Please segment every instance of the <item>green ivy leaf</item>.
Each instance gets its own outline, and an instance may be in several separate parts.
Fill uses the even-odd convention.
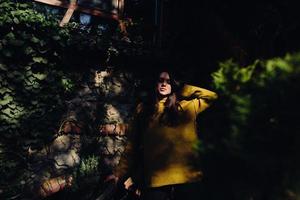
[[[30,47],[26,47],[24,51],[25,54],[28,55],[33,53],[34,51],[34,49],[33,48],[29,46]]]
[[[6,65],[0,63],[0,70],[7,71],[8,69]]]
[[[20,40],[11,40],[9,43],[13,46],[19,47],[20,46],[24,45],[24,41]]]
[[[36,79],[41,80],[45,79],[47,76],[46,74],[36,73],[37,74],[33,74],[33,75]]]
[[[32,106],[33,105],[37,105],[38,103],[38,101],[31,101]]]
[[[12,96],[11,96],[7,94],[6,94],[3,99],[3,100],[0,101],[0,105],[5,105],[9,103],[13,100]]]
[[[39,43],[40,40],[34,36],[34,37],[31,38],[31,42],[35,43]]]
[[[52,39],[56,41],[61,39],[59,35],[56,35],[51,38],[54,38]]]
[[[17,7],[18,5],[18,8],[22,9],[25,9],[29,7],[29,5],[27,4],[18,3]]]
[[[34,57],[32,58],[35,63],[39,63],[46,64],[48,63],[48,60],[42,57]]]
[[[7,49],[3,49],[2,52],[4,56],[8,57],[12,57],[13,54],[11,50]]]
[[[13,18],[13,20],[15,24],[19,24],[20,22],[18,18]]]
[[[9,40],[14,40],[15,38],[15,36],[13,32],[8,33],[5,37],[5,38]]]

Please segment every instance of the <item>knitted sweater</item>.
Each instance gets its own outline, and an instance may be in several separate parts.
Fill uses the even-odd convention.
[[[185,85],[180,95],[185,100],[181,100],[179,103],[181,107],[180,117],[181,121],[175,126],[167,126],[159,123],[159,119],[164,110],[166,98],[157,103],[157,111],[148,126],[144,133],[140,133],[133,131],[119,164],[115,171],[116,176],[122,176],[127,172],[134,177],[134,173],[140,170],[136,167],[142,162],[142,166],[143,181],[146,187],[158,187],[168,185],[186,183],[197,181],[201,179],[202,173],[197,165],[199,158],[196,147],[199,141],[198,140],[195,123],[197,115],[208,107],[211,101],[216,99],[217,97],[216,93],[196,86]],[[141,148],[138,148],[136,138],[140,138],[141,142]],[[136,137],[136,134],[142,134],[142,137]],[[138,156],[140,152],[143,156]],[[137,108],[138,112],[141,108]]]

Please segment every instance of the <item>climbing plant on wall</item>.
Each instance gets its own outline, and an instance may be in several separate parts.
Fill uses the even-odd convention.
[[[89,68],[108,64],[114,58],[120,54],[128,52],[135,52],[135,47],[140,48],[140,40],[130,39],[128,32],[124,35],[124,30],[119,29],[116,22],[108,22],[102,21],[96,26],[83,26],[74,22],[60,28],[56,16],[39,12],[32,3],[17,3],[25,1],[15,1],[3,0],[0,4],[0,100],[0,132],[1,136],[0,145],[0,172],[2,176],[0,183],[0,196],[4,198],[16,197],[21,194],[28,185],[32,184],[35,175],[31,167],[28,156],[32,149],[38,150],[43,148],[45,144],[51,142],[58,131],[62,118],[66,111],[66,102],[73,98],[78,89],[85,80],[82,71],[87,72]],[[85,174],[85,169],[91,169],[81,166],[80,173]],[[85,160],[93,160],[93,167],[96,166],[94,156]]]

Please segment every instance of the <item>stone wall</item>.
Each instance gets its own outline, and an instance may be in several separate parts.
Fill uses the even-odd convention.
[[[102,175],[109,174],[118,163],[122,153],[126,144],[126,132],[131,115],[134,108],[135,100],[134,96],[135,90],[135,82],[133,76],[127,72],[117,71],[112,68],[102,68],[98,70],[93,69],[82,75],[84,77],[76,96],[72,100],[68,101],[65,114],[62,119],[59,131],[51,144],[41,151],[34,154],[37,159],[51,161],[51,166],[47,166],[48,172],[41,172],[43,180],[51,178],[67,173],[72,173],[82,167],[82,158],[88,154],[97,155],[99,162],[99,170]]]

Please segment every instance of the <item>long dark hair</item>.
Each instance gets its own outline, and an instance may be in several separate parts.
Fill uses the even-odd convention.
[[[159,122],[160,123],[167,126],[175,126],[179,123],[180,119],[181,106],[179,104],[178,97],[178,93],[182,88],[182,83],[174,78],[174,74],[171,72],[167,70],[160,70],[155,77],[155,79],[151,81],[153,82],[151,86],[155,86],[158,82],[159,77],[162,72],[166,72],[169,74],[171,87],[171,92],[167,97],[164,110],[160,117]],[[156,87],[152,87],[150,94],[145,99],[142,104],[142,110],[139,116],[140,120],[143,120],[139,123],[143,124],[142,126],[146,128],[147,127],[149,122],[151,121],[158,110],[157,104],[159,100],[158,95],[156,89]]]

